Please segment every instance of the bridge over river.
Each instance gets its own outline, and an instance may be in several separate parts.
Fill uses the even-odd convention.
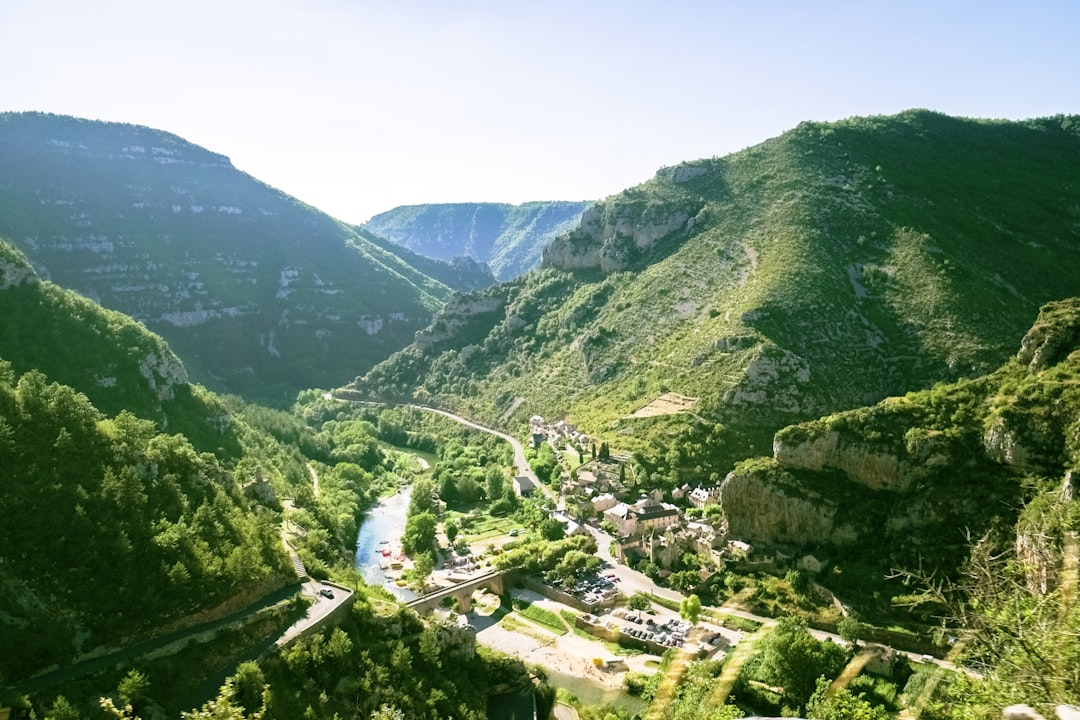
[[[481,588],[485,588],[500,596],[504,591],[504,578],[508,571],[504,570],[496,570],[439,590],[410,601],[406,606],[422,614],[429,613],[442,604],[445,599],[451,597],[458,600],[459,612],[466,613],[470,611],[473,592]]]

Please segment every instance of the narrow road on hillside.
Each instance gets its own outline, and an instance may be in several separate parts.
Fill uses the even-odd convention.
[[[520,441],[505,433],[489,428],[450,412],[432,407],[410,404],[383,402],[371,400],[356,400],[336,395],[332,395],[335,399],[365,404],[407,407],[444,416],[463,425],[498,437],[510,443],[514,453],[514,461],[518,475],[527,477],[550,498],[557,503],[558,499],[549,487],[541,483],[529,464],[526,458],[524,447]]]
[[[71,681],[84,675],[114,666],[121,662],[134,659],[184,639],[222,627],[241,620],[254,613],[286,600],[295,595],[298,589],[297,585],[290,585],[261,599],[255,603],[239,611],[221,619],[181,630],[159,637],[135,643],[117,651],[95,658],[90,659],[26,680],[14,687],[16,692],[29,695],[58,684]]]

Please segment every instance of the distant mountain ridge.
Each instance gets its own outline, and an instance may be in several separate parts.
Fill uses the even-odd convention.
[[[783,135],[727,157],[695,161],[662,170],[652,180],[590,206],[577,228],[548,244],[543,270],[449,304],[415,344],[378,366],[355,386],[371,392],[412,393],[510,424],[524,423],[531,414],[572,417],[579,425],[654,459],[660,471],[674,471],[673,479],[700,480],[712,464],[725,473],[732,461],[767,450],[774,431],[785,425],[999,367],[1045,302],[1074,295],[1079,286],[1080,194],[1074,171],[1080,164],[1080,119],[1065,116],[1021,122],[968,120],[917,109],[894,116],[802,124]],[[641,418],[637,410],[667,391],[697,398],[692,415]],[[673,426],[708,435],[706,450],[655,457],[660,439],[675,432]]]
[[[43,275],[108,307],[130,314],[164,336],[200,380],[217,387],[286,401],[300,389],[341,383],[406,344],[452,291],[350,228],[235,169],[227,158],[155,129],[31,113],[0,113],[0,235],[16,242]]]
[[[449,261],[456,257],[467,256],[488,264],[499,281],[507,281],[519,276],[539,265],[543,247],[553,238],[573,228],[590,202],[547,201],[523,203],[519,205],[495,203],[463,203],[402,206],[375,216],[362,226],[371,232],[426,256]]]

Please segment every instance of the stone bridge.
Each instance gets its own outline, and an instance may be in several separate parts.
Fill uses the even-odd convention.
[[[471,610],[471,601],[473,593],[478,589],[485,588],[500,596],[504,591],[504,577],[507,571],[497,570],[428,594],[409,602],[406,606],[422,614],[426,614],[439,607],[446,598],[450,597],[458,599],[459,612],[466,613]]]

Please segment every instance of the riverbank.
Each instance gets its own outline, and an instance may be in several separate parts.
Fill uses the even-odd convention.
[[[402,562],[400,568],[382,567],[383,562],[396,557],[394,550],[400,547],[400,540],[404,532],[407,509],[412,495],[412,486],[407,486],[391,496],[383,499],[367,511],[361,523],[357,538],[354,564],[366,584],[385,588],[403,602],[407,602],[418,597],[412,591],[397,584],[406,563]],[[384,555],[383,550],[389,550],[392,555]]]

